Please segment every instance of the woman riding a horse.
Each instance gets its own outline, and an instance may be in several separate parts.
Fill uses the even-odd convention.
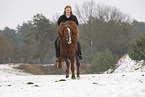
[[[72,14],[72,11],[71,6],[67,5],[69,6],[66,6],[64,10],[64,14],[60,16],[57,23],[58,23],[59,26],[60,24],[60,23],[68,21],[74,21],[78,26],[78,21],[75,15]],[[55,46],[56,54],[57,60],[60,56],[60,41],[58,36],[55,42]],[[79,42],[79,40],[77,44],[78,50],[77,54],[80,60],[82,60],[83,59],[81,50],[81,46]]]

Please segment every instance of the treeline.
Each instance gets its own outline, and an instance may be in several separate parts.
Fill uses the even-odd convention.
[[[51,22],[50,20],[46,18],[43,14],[38,14],[34,16],[32,21],[28,21],[27,23],[23,23],[23,25],[22,26],[18,25],[17,28],[17,30],[11,29],[9,27],[5,27],[4,30],[0,30],[0,63],[9,63],[7,62],[14,63],[23,63],[44,64],[53,63],[55,59],[54,45],[54,41],[56,37],[57,27],[56,23]]]
[[[91,65],[87,72],[92,73],[96,72],[97,73],[102,72],[106,70],[111,66],[113,69],[114,64],[116,64],[119,58],[125,54],[128,53],[130,46],[129,47],[130,42],[143,35],[140,33],[145,32],[145,23],[130,19],[131,18],[127,15],[119,11],[119,9],[113,7],[100,5],[96,5],[94,1],[87,1],[82,4],[82,6],[78,6],[76,5],[74,9],[73,8],[74,13],[78,18],[80,23],[79,25],[80,35],[79,39],[82,47],[82,50],[84,59],[85,60],[81,62],[87,64],[91,64]],[[55,55],[54,42],[57,36],[57,23],[54,21],[52,21],[47,18],[42,14],[38,14],[33,17],[33,20],[27,22],[22,25],[18,25],[17,30],[11,29],[7,27],[4,28],[4,30],[0,30],[0,63],[5,63],[10,62],[17,63],[21,62],[26,63],[44,64],[53,63],[55,62]]]

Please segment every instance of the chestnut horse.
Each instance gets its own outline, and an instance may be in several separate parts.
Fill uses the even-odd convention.
[[[75,79],[75,68],[74,63],[76,60],[77,68],[77,75],[78,79],[80,77],[79,74],[80,61],[77,55],[78,49],[77,45],[78,41],[78,37],[79,33],[77,24],[75,22],[71,21],[65,21],[67,22],[62,22],[59,26],[57,30],[58,36],[59,34],[60,44],[60,58],[58,60],[58,68],[61,69],[62,67],[62,62],[64,62],[65,60],[67,68],[66,71],[66,78],[70,77],[69,76],[69,66],[70,64],[71,63],[72,79]],[[70,59],[70,62],[69,61]]]

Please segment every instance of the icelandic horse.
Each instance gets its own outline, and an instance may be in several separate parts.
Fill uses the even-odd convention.
[[[80,60],[77,54],[78,50],[78,49],[77,45],[78,41],[79,32],[77,24],[73,21],[67,21],[60,23],[60,24],[57,29],[57,33],[59,37],[60,41],[60,57],[58,59],[58,66],[57,66],[60,70],[62,67],[62,62],[64,62],[65,60],[67,68],[66,69],[66,78],[70,77],[69,76],[69,70],[70,64],[71,63],[72,79],[76,79],[75,76],[75,68],[74,64],[76,60],[77,70],[77,77],[80,78],[79,74],[80,74],[79,70],[80,64]],[[69,61],[70,59],[70,62]]]

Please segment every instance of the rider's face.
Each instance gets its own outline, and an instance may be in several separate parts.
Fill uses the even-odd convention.
[[[71,11],[71,9],[70,8],[66,8],[65,13],[66,11],[66,15],[70,15]]]

